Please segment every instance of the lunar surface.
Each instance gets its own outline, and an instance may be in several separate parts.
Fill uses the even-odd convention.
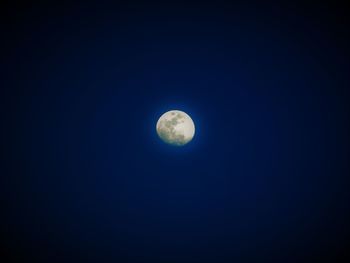
[[[195,133],[195,127],[193,122],[190,116],[184,112],[177,110],[172,110],[163,114],[159,119],[157,123],[156,128],[158,134],[161,139],[166,143],[177,146],[182,146],[186,144],[191,141]]]

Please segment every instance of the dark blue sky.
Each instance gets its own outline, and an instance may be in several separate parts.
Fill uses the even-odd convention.
[[[349,12],[340,5],[311,5],[304,4],[274,5],[265,3],[139,4],[87,5],[8,5],[2,10],[3,54],[0,101],[2,122],[1,135],[2,164],[1,183],[1,258],[17,262],[191,262],[321,262],[345,262],[349,257],[349,96]],[[192,142],[178,149],[162,143],[154,130],[160,114],[172,109],[184,110],[193,118],[197,132]]]

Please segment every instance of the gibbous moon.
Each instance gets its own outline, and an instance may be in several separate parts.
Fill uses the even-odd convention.
[[[195,127],[193,122],[190,116],[182,111],[176,110],[172,110],[163,114],[159,119],[156,126],[156,129],[159,137],[166,143],[177,146],[182,146],[186,144],[191,141],[195,133]]]

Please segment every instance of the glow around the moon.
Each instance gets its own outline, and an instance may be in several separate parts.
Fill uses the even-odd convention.
[[[186,144],[191,141],[195,133],[195,127],[193,122],[190,116],[184,112],[177,110],[172,110],[163,114],[159,119],[156,126],[156,129],[159,136],[163,141],[169,144],[177,146],[181,146]]]

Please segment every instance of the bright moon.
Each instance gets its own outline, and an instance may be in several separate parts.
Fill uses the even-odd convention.
[[[157,123],[156,128],[158,135],[163,141],[169,144],[177,146],[182,146],[186,144],[191,141],[195,133],[195,127],[193,122],[190,116],[182,111],[176,110],[172,110],[163,114],[159,119]]]

